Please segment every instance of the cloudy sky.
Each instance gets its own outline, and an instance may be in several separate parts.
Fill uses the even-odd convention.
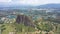
[[[19,4],[30,5],[39,5],[52,3],[56,3],[56,4],[60,3],[60,0],[0,0],[0,5],[1,3],[10,4]]]

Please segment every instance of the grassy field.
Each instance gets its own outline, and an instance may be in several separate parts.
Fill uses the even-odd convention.
[[[22,32],[20,31],[16,31],[15,27],[16,28],[13,24],[3,24],[6,29],[4,30],[3,30],[2,34],[8,34],[12,32],[15,32],[17,34],[23,34],[28,33],[28,28],[29,30],[30,32],[34,32],[34,30],[32,30],[33,28],[22,26]],[[18,30],[20,26],[17,26]],[[30,28],[31,29],[29,29],[29,28]]]
[[[9,32],[14,32],[16,30],[14,28],[16,27],[12,27],[12,24],[4,24],[6,29],[1,33],[4,34],[9,34]]]

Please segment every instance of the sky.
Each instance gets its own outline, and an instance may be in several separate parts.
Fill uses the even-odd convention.
[[[0,0],[0,5],[1,3],[8,4],[18,4],[29,5],[40,5],[52,3],[56,3],[56,4],[60,3],[60,0]]]

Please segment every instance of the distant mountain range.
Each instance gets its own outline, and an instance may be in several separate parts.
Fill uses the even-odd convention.
[[[60,10],[60,4],[48,4],[36,6],[24,5],[11,5],[5,4],[7,5],[3,4],[0,4],[0,9],[5,8],[59,8]]]
[[[60,4],[47,4],[38,6],[36,7],[40,8],[60,8]]]

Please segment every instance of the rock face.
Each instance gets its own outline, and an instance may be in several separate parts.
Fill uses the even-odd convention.
[[[16,23],[20,24],[21,23],[27,26],[33,26],[34,28],[34,25],[32,19],[30,17],[23,15],[18,15],[16,19]]]

